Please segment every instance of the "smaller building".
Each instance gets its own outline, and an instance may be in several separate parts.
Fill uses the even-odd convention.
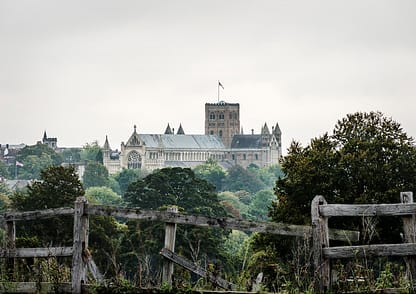
[[[40,141],[37,143],[41,143],[55,150],[58,148],[57,143],[57,138],[52,138],[47,136],[46,131],[45,129],[43,137],[41,142]]]

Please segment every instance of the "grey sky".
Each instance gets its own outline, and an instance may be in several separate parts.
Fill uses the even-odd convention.
[[[416,91],[416,1],[353,0],[347,1],[278,0],[268,1],[197,1],[112,1],[0,0],[0,117],[1,121],[0,144],[33,143],[41,139],[44,129],[51,137],[58,137],[58,146],[79,146],[97,139],[101,145],[108,134],[111,148],[120,148],[120,142],[127,140],[136,124],[140,133],[162,133],[168,123],[176,129],[181,122],[186,134],[200,134],[204,132],[204,103],[217,101],[217,79],[226,87],[221,93],[221,100],[240,103],[241,121],[245,134],[254,128],[257,133],[266,121],[270,127],[278,122],[282,130],[284,150],[293,138],[306,146],[312,138],[332,130],[337,120],[352,112],[378,110],[398,121],[409,135],[416,137],[415,95]]]

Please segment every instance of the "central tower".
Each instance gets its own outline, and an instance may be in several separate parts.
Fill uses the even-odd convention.
[[[233,136],[240,133],[239,103],[228,103],[221,101],[217,103],[205,103],[205,135],[217,135],[222,141],[226,148],[230,148]]]

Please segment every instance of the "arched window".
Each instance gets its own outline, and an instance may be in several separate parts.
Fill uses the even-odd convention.
[[[212,129],[210,132],[210,135],[214,135],[214,131]]]
[[[142,160],[142,159],[139,153],[135,151],[131,151],[128,155],[128,169],[137,169],[141,168]]]
[[[209,116],[210,121],[211,120],[215,120],[215,113],[213,112],[211,112]]]
[[[219,115],[219,119],[222,120],[224,120],[224,114],[222,111]]]
[[[222,137],[223,135],[223,131],[221,129],[219,132],[219,137]]]

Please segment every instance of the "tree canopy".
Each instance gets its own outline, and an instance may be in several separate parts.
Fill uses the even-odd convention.
[[[413,191],[416,186],[416,151],[413,139],[404,133],[400,124],[378,112],[362,113],[351,114],[338,121],[331,136],[327,134],[312,140],[309,146],[302,148],[299,143],[293,142],[288,151],[288,155],[282,160],[282,168],[287,176],[278,180],[275,190],[279,200],[271,211],[273,218],[277,221],[283,221],[293,223],[310,223],[310,203],[315,195],[323,195],[329,203],[397,203],[400,199],[398,194],[402,191]]]
[[[75,201],[77,197],[84,195],[84,190],[73,167],[51,166],[41,172],[40,179],[29,186],[27,192],[20,192],[16,193],[11,197],[12,203],[12,207],[18,210],[29,211],[31,210],[64,207],[73,207]],[[51,242],[58,244],[71,243],[72,239],[72,223],[73,217],[56,217],[49,220],[41,220],[29,222],[20,222],[18,232],[24,237],[28,237],[35,236],[40,244],[48,244]]]
[[[93,141],[95,142],[85,144],[80,152],[80,157],[81,161],[94,161],[98,162],[102,164],[103,162],[103,155],[101,147],[99,146],[97,141]]]
[[[224,215],[225,213],[219,202],[214,186],[205,180],[198,178],[191,169],[183,168],[164,168],[149,175],[131,184],[124,195],[125,200],[129,206],[135,206],[147,209],[157,209],[163,206],[176,205],[188,212],[203,214],[209,216]]]
[[[44,144],[39,143],[31,146],[26,146],[18,152],[16,160],[24,164],[22,167],[18,167],[18,177],[25,179],[38,179],[42,170],[52,165],[60,165],[62,162],[62,156],[54,150],[48,146]]]
[[[95,161],[91,161],[87,163],[83,176],[83,184],[84,188],[96,187],[103,186],[108,186],[109,184],[109,173],[106,167],[100,163],[99,163]]]
[[[180,210],[190,213],[211,216],[225,216],[226,212],[219,202],[214,186],[208,182],[196,176],[192,169],[182,168],[164,168],[130,184],[124,196],[128,206],[146,209],[162,209],[167,206],[178,206]],[[222,230],[207,228],[201,228],[189,226],[177,226],[176,251],[195,262],[212,260],[220,257],[221,253],[218,244],[222,243],[225,236]],[[133,266],[131,256],[137,256],[139,261],[148,256],[156,256],[163,246],[164,225],[159,223],[128,221],[129,232],[123,243],[126,259],[124,264]],[[152,261],[153,269],[157,269],[162,259],[158,257]]]

